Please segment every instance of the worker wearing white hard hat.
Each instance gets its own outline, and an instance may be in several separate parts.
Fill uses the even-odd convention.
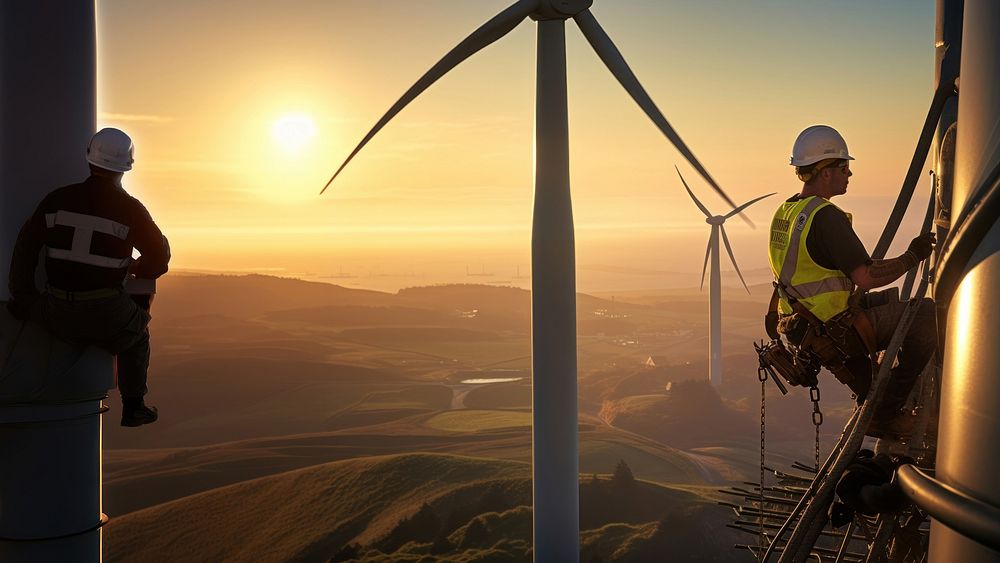
[[[86,159],[92,165],[105,170],[122,173],[130,171],[134,162],[134,145],[130,137],[121,130],[113,128],[104,128],[97,132],[92,138],[87,148]]]
[[[104,128],[92,137],[85,154],[91,173],[83,182],[56,189],[45,197],[20,231],[12,258],[8,309],[17,318],[37,317],[55,335],[65,340],[98,346],[117,356],[118,387],[122,398],[122,426],[138,426],[154,422],[158,415],[156,408],[145,405],[149,356],[148,302],[141,305],[124,290],[126,281],[135,277],[153,280],[167,272],[170,255],[169,244],[143,205],[122,188],[123,174],[131,169],[134,162],[134,146],[130,137],[120,129]],[[37,257],[44,248],[46,285],[42,292],[34,285]],[[132,259],[134,249],[141,255],[136,261]]]
[[[868,393],[872,375],[869,357],[886,348],[905,308],[896,289],[873,293],[866,291],[893,283],[933,252],[934,233],[925,233],[913,239],[905,253],[892,259],[872,259],[853,228],[851,216],[829,200],[846,193],[852,173],[849,162],[853,161],[844,138],[835,128],[825,125],[814,125],[802,130],[793,144],[790,162],[802,184],[801,190],[778,206],[770,227],[769,260],[775,278],[778,331],[794,347],[810,351],[842,382],[848,385],[861,401]],[[915,382],[932,355],[936,344],[933,304],[928,298],[921,306],[898,355],[899,364],[892,370],[890,382],[869,429],[869,435],[898,435],[912,425],[912,417],[901,416],[900,410]]]

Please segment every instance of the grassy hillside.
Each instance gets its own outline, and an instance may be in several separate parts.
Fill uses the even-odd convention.
[[[459,561],[488,560],[530,560],[530,470],[527,464],[449,455],[415,454],[355,459],[321,465],[220,488],[113,519],[104,530],[106,561],[312,561],[347,560],[368,561],[439,560]],[[640,560],[635,555],[670,546],[656,542],[664,535],[702,534],[702,529],[712,529],[726,512],[694,494],[647,483],[606,478],[586,478],[581,486],[581,518],[585,528],[595,528],[583,536],[584,553],[608,561]],[[696,547],[701,552],[715,555],[714,561],[728,561],[731,549],[724,543]]]
[[[176,358],[152,370],[149,382],[151,403],[159,406],[161,415],[156,424],[136,429],[107,424],[105,428],[105,442],[112,448],[138,448],[188,446],[208,444],[255,437],[280,435],[327,428],[326,421],[337,412],[372,392],[388,388],[397,389],[407,381],[392,372],[355,365],[297,359],[291,351],[284,358],[278,350],[277,357],[258,348],[255,352],[219,350],[214,353],[190,355],[190,359]],[[118,414],[119,402],[112,399],[113,416]]]
[[[655,395],[639,395],[606,402],[600,416],[610,424],[680,448],[748,442],[758,430],[754,424],[756,420],[747,413],[734,410],[725,404],[711,384],[703,380],[689,380],[672,384],[671,389]]]
[[[106,450],[104,467],[105,512],[116,516],[227,485],[314,465],[364,456],[373,456],[412,452],[442,452],[526,463],[531,459],[530,429],[524,425],[531,420],[527,414],[508,411],[467,411],[461,410],[412,416],[373,426],[318,433],[259,438],[206,446],[155,450]],[[663,483],[707,484],[718,478],[696,458],[647,438],[601,424],[581,425],[580,444],[580,471],[586,474],[606,472],[619,460],[625,460],[638,478]]]
[[[526,476],[529,470],[525,464],[438,455],[401,455],[359,459],[316,466],[217,489],[114,519],[105,528],[105,556],[108,561],[326,561],[342,546],[350,542],[368,543],[390,532],[400,515],[414,512],[424,503],[448,492],[458,485],[476,481]]]

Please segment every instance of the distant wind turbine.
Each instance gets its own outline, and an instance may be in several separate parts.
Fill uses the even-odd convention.
[[[754,203],[776,194],[772,193],[754,199],[747,202],[725,215],[712,215],[707,209],[695,196],[685,181],[678,168],[678,174],[687,192],[696,205],[706,215],[706,223],[713,225],[706,251],[704,262],[700,288],[703,288],[705,275],[710,255],[712,259],[712,268],[710,280],[710,355],[709,362],[710,382],[715,386],[721,385],[722,381],[721,317],[721,297],[720,252],[719,241],[720,235],[737,274],[749,295],[749,290],[736,262],[733,252],[724,227],[724,222],[729,218],[739,213]]]
[[[321,192],[327,188],[361,149],[401,110],[438,79],[473,54],[506,35],[528,16],[537,22],[536,102],[534,171],[535,179],[532,245],[533,488],[534,554],[535,561],[575,561],[579,559],[579,534],[575,270],[575,245],[570,192],[566,79],[565,20],[572,17],[598,56],[650,119],[705,180],[731,205],[735,205],[708,173],[657,108],[589,9],[593,0],[518,0],[474,31],[427,71],[376,123],[336,171]]]

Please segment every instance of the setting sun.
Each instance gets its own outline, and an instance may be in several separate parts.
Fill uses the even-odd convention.
[[[311,142],[316,133],[315,123],[310,116],[303,114],[288,114],[276,119],[272,126],[272,135],[276,142],[286,151],[293,154],[298,153]]]

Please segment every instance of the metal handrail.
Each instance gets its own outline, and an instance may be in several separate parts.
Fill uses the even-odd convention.
[[[1000,551],[1000,508],[973,497],[928,475],[915,466],[907,464],[899,467],[897,471],[898,480],[905,494],[920,508],[930,514],[933,518],[962,535],[994,550]]]

